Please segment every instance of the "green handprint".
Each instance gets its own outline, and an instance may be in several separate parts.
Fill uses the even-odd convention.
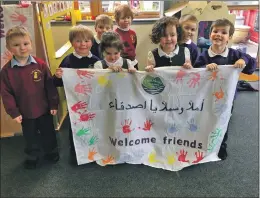
[[[88,135],[90,132],[90,128],[85,129],[83,128],[81,129],[79,131],[78,130],[76,134],[77,136]]]
[[[206,149],[210,152],[212,152],[212,151],[216,145],[217,143],[218,138],[221,136],[221,132],[222,130],[218,128],[214,131],[213,131],[211,135],[210,136],[210,142],[208,146],[208,149]]]
[[[88,142],[89,146],[93,145],[97,142],[98,138],[97,136],[92,136]]]

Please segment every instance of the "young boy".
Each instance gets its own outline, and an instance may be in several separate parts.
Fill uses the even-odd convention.
[[[59,160],[59,156],[56,135],[53,123],[53,115],[57,114],[58,104],[58,93],[53,81],[49,68],[44,62],[44,61],[31,55],[32,49],[32,42],[28,31],[23,26],[17,26],[8,30],[6,34],[6,47],[13,54],[13,58],[4,66],[1,72],[1,94],[4,106],[6,111],[17,123],[21,123],[23,134],[26,144],[25,148],[26,158],[24,165],[26,169],[35,169],[41,157],[41,145],[43,148],[45,159],[52,162],[56,162]]]
[[[64,58],[61,63],[59,67],[56,71],[54,75],[54,83],[57,87],[61,87],[63,86],[62,75],[63,73],[62,68],[71,68],[75,69],[86,68],[94,68],[94,64],[100,59],[94,55],[90,52],[90,50],[92,46],[94,38],[93,32],[87,26],[81,25],[76,25],[78,26],[73,26],[70,30],[69,35],[69,39],[75,51]],[[69,127],[69,134],[70,146],[72,157],[72,163],[75,164],[75,149],[74,145],[73,140],[71,125]]]
[[[129,6],[125,4],[124,4],[117,6],[114,13],[115,15],[115,19],[118,26],[115,30],[120,36],[124,46],[124,49],[121,55],[123,58],[130,59],[132,62],[132,66],[133,64],[137,70],[138,68],[138,62],[135,57],[137,57],[136,56],[137,36],[134,30],[130,29],[130,26],[133,20],[133,13]]]
[[[193,15],[188,14],[181,16],[181,18],[179,19],[180,29],[180,33],[177,35],[181,37],[178,40],[179,45],[185,47],[186,47],[190,50],[191,60],[192,65],[194,64],[198,56],[198,49],[196,44],[192,42],[192,40],[197,29],[197,25],[198,21],[196,17]]]
[[[94,37],[93,45],[91,49],[91,53],[98,57],[100,59],[102,59],[102,54],[101,54],[99,49],[101,37],[104,32],[111,31],[113,30],[113,21],[108,15],[102,14],[98,16],[97,15],[95,22],[95,30],[97,34]]]
[[[204,67],[206,66],[207,69],[212,71],[217,69],[218,65],[234,65],[235,68],[245,68],[241,71],[246,74],[251,74],[255,71],[256,67],[256,61],[249,55],[237,50],[226,47],[229,41],[232,37],[234,33],[234,26],[229,20],[225,19],[219,19],[212,23],[210,30],[210,39],[212,44],[208,50],[203,52],[198,58],[194,65],[195,68]],[[218,156],[220,159],[225,160],[227,157],[227,152],[226,150],[227,146],[226,142],[228,137],[228,129],[225,135],[219,151]],[[233,106],[231,111],[232,113]]]

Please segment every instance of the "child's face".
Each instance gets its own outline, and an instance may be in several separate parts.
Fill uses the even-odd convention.
[[[131,24],[132,20],[133,19],[129,16],[125,17],[120,17],[119,21],[118,22],[118,26],[123,29],[129,28]]]
[[[165,36],[161,37],[160,42],[161,48],[166,52],[170,52],[174,50],[177,43],[177,33],[176,26],[170,25],[169,24],[166,28],[165,32]]]
[[[31,40],[29,36],[14,36],[9,42],[7,45],[7,49],[11,52],[12,52],[15,57],[19,60],[19,59],[23,59],[28,58],[32,51],[32,45]]]
[[[112,30],[111,25],[107,24],[98,24],[95,29],[97,33],[97,37],[100,39],[101,39],[101,37],[104,32],[111,31]]]
[[[89,55],[89,52],[92,46],[92,40],[87,38],[84,39],[80,37],[77,37],[73,39],[72,43],[73,49],[74,47],[75,52],[81,56],[85,56]]]
[[[110,47],[111,48],[106,48],[106,50],[104,52],[104,56],[107,61],[113,63],[117,61],[120,57],[120,53],[121,54],[119,50],[118,52],[118,49]]]
[[[183,38],[184,42],[190,40],[192,40],[196,30],[197,26],[197,24],[191,21],[187,21],[182,24]]]
[[[212,46],[225,47],[228,43],[228,42],[231,37],[229,35],[230,26],[220,26],[218,27],[213,27],[212,31],[210,35],[210,39],[212,43]]]

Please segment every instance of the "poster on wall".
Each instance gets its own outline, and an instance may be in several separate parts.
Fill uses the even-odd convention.
[[[78,164],[85,164],[95,161],[101,166],[118,164],[122,163],[141,164],[173,171],[177,171],[195,164],[220,160],[217,155],[228,125],[231,114],[231,109],[240,70],[230,66],[219,66],[219,70],[214,72],[207,71],[206,68],[186,70],[180,67],[168,67],[155,69],[153,73],[139,71],[134,74],[130,74],[126,72],[115,73],[107,70],[73,69],[64,68],[63,79],[72,129]]]
[[[0,9],[1,15],[0,13],[1,27],[1,68],[12,58],[12,54],[6,49],[6,41],[5,39],[6,33],[11,27],[19,25],[25,26],[28,30],[30,32],[33,43],[33,49],[35,49],[35,44],[34,25],[34,21],[33,9],[32,5],[25,7],[18,5],[2,5],[1,7],[0,5]]]

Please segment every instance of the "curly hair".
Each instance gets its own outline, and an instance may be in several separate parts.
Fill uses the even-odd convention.
[[[122,4],[120,5],[115,8],[114,15],[115,21],[117,22],[121,19],[119,18],[131,17],[132,21],[134,17],[134,14],[130,7],[128,7],[130,6],[126,4]]]
[[[102,34],[100,44],[100,50],[103,55],[103,52],[108,48],[114,48],[118,50],[120,53],[123,49],[123,44],[118,33],[110,31],[108,32],[106,32]]]
[[[156,22],[153,27],[152,29],[152,33],[149,35],[152,42],[152,43],[157,44],[160,42],[161,37],[164,37],[166,33],[166,29],[168,25],[176,26],[176,30],[179,26],[178,18],[174,17],[175,16],[169,17],[165,16],[157,21]]]
[[[224,19],[219,19],[213,22],[210,28],[210,35],[214,27],[219,27],[223,26],[224,27],[228,26],[230,27],[229,32],[229,36],[230,36],[232,37],[234,33],[235,30],[234,25],[234,24],[227,19],[223,18]]]

